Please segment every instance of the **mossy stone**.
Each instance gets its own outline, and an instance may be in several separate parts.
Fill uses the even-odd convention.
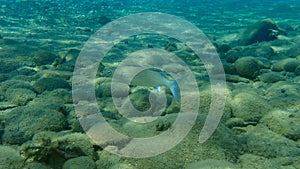
[[[277,39],[277,36],[281,31],[273,20],[269,19],[264,19],[264,20],[257,22],[250,26],[244,31],[240,34],[239,39],[239,44],[244,45],[249,45],[258,42],[267,41],[271,41]]]
[[[300,75],[300,64],[299,66],[297,66],[296,70],[295,68],[295,73],[296,75]]]
[[[267,126],[262,125],[252,126],[250,125],[245,128],[243,128],[244,132],[243,133],[239,135],[240,141],[241,141],[245,144],[242,144],[244,153],[250,153],[256,155],[265,157],[269,159],[281,157],[299,157],[300,155],[300,150],[299,146],[296,142],[285,137],[270,130]]]
[[[258,75],[260,70],[263,66],[261,62],[257,59],[253,57],[241,57],[243,58],[239,58],[235,63],[235,65],[236,71],[242,76],[251,79],[255,79],[257,75]]]
[[[65,80],[60,78],[41,78],[33,84],[34,89],[39,93],[41,93],[45,91],[53,91],[51,90],[62,88],[67,89],[71,89],[71,87],[69,83]]]
[[[260,77],[259,75],[259,80],[266,83],[274,83],[276,82],[285,80],[285,79],[280,73],[276,72],[266,72],[268,73],[263,73]]]
[[[41,131],[60,131],[64,129],[66,125],[65,117],[64,117],[63,113],[58,111],[37,106],[27,106],[25,107],[19,107],[11,111],[9,115],[5,117],[6,119],[5,127],[5,131],[2,137],[3,143],[8,144],[21,144],[31,139],[36,132]]]
[[[290,72],[294,72],[299,65],[300,67],[300,61],[296,60],[290,60],[289,62],[285,63],[283,67],[285,71]]]
[[[296,113],[280,110],[276,110],[274,111],[273,111],[264,116],[260,121],[260,123],[264,124],[273,131],[281,135],[293,140],[297,140],[300,139],[300,131],[299,127],[300,121],[300,116]]]
[[[52,64],[55,60],[56,59],[60,58],[56,55],[48,51],[40,51],[36,53],[33,58],[33,62],[38,66],[50,64]]]
[[[207,160],[204,160],[200,162],[196,162],[191,164],[191,165],[186,168],[187,169],[238,169],[238,167],[231,163],[227,161],[223,160],[218,160],[211,159]]]
[[[62,169],[96,169],[96,165],[94,161],[89,157],[85,156],[83,156],[79,157],[70,159],[63,164],[65,165],[63,165]]]
[[[232,113],[234,117],[241,118],[245,120],[247,122],[257,122],[267,113],[272,109],[267,101],[267,100],[255,94],[243,92],[236,95],[231,102],[232,106]]]
[[[6,97],[11,103],[16,105],[18,106],[22,106],[26,105],[29,101],[33,100],[36,96],[36,93],[31,90],[22,88],[9,88],[6,92]]]
[[[22,168],[23,163],[24,161],[17,151],[14,149],[10,147],[6,146],[0,146],[0,168],[3,169],[18,169]]]

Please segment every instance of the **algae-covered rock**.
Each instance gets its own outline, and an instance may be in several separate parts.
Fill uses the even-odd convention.
[[[279,60],[273,63],[271,69],[274,71],[279,71],[277,72],[281,71],[294,72],[299,65],[300,65],[300,61],[296,59],[292,58],[289,58],[285,59]]]
[[[232,113],[234,117],[236,117],[244,119],[246,121],[257,122],[266,114],[272,109],[268,102],[263,98],[255,94],[243,92],[236,95],[231,102],[232,106]]]
[[[45,109],[44,107],[32,106],[27,106],[25,107],[19,107],[11,111],[7,117],[5,117],[6,119],[5,127],[5,131],[2,137],[4,143],[9,144],[21,144],[31,139],[34,134],[39,131],[59,131],[63,130],[66,124],[65,118],[62,112],[60,112],[54,109]]]
[[[21,150],[23,156],[25,156],[28,161],[34,161],[43,162],[47,164],[53,168],[62,168],[63,164],[69,159],[77,158],[78,157],[85,156],[91,159],[95,159],[95,155],[93,146],[87,135],[82,134],[78,133],[67,134],[61,133],[49,132],[40,132],[35,135],[31,141],[29,141],[22,145]]]
[[[33,162],[27,164],[21,169],[51,169],[51,167],[43,163]]]
[[[241,76],[252,79],[255,79],[258,74],[259,76],[259,72],[262,67],[263,69],[263,64],[257,59],[253,57],[243,57],[241,58],[240,58],[235,62],[235,66],[236,70]]]
[[[287,53],[289,56],[294,58],[300,55],[300,46],[298,42],[297,44],[292,46],[287,52]]]
[[[242,156],[241,154],[239,161],[241,168],[246,169],[254,168],[259,169],[281,169],[281,168],[278,164],[267,158],[261,156],[250,154],[243,154]]]
[[[97,152],[99,157],[99,158],[96,162],[97,168],[99,169],[106,168],[110,168],[114,166],[115,165],[122,163],[121,158],[121,156],[116,155],[106,151],[99,151]]]
[[[33,84],[34,89],[39,93],[41,93],[45,91],[51,91],[55,89],[63,88],[66,89],[70,89],[71,87],[69,83],[65,80],[60,78],[41,78]]]
[[[33,100],[36,96],[36,93],[31,90],[22,88],[9,88],[6,92],[6,97],[11,103],[16,105],[18,106],[22,106],[26,105],[29,101]]]
[[[0,91],[1,93],[5,93],[8,89],[21,88],[25,89],[34,90],[32,86],[31,86],[29,82],[26,81],[13,79],[14,80],[8,80],[1,83],[0,87]]]
[[[103,83],[102,83],[98,86],[96,88],[96,96],[99,97],[111,97],[111,83],[105,82]],[[120,89],[115,89],[118,90]]]
[[[297,66],[295,70],[295,73],[298,77],[300,74],[300,65],[298,66]]]
[[[263,117],[260,121],[261,124],[265,124],[271,130],[281,135],[291,139],[296,140],[300,138],[300,118],[298,114],[296,113],[280,110],[275,110],[273,111],[272,111]]]
[[[268,83],[274,83],[276,82],[285,80],[285,78],[280,73],[276,72],[266,72],[268,73],[264,73],[259,76],[258,79],[263,82]]]
[[[288,72],[294,72],[297,67],[300,66],[300,61],[295,59],[291,59],[283,65],[284,70]]]
[[[16,150],[10,147],[6,146],[0,146],[0,168],[3,169],[18,169],[22,168],[24,159],[20,156]]]
[[[95,157],[93,145],[90,139],[87,135],[79,133],[74,133],[59,137],[53,141],[55,145],[59,145],[56,147],[56,151],[63,152],[63,157],[66,159],[68,159],[83,156],[87,156],[93,159]]]
[[[262,156],[267,158],[286,157],[298,157],[300,154],[300,149],[298,144],[297,143],[270,130],[265,126],[261,125],[256,125],[258,126],[249,126],[245,128],[243,128],[245,132],[240,135],[239,137],[243,147],[244,152],[246,153],[250,153],[256,155]]]
[[[29,162],[35,161],[42,162],[47,162],[47,161],[49,158],[51,153],[54,149],[56,145],[52,144],[52,139],[53,139],[59,136],[57,133],[53,132],[45,131],[41,131],[43,132],[39,132],[33,136],[32,140],[29,141],[21,145],[20,152]]]
[[[199,133],[204,123],[206,115],[199,115],[193,128],[188,134],[177,146],[170,150],[162,154],[153,157],[142,159],[127,159],[126,162],[130,164],[134,164],[135,168],[143,168],[145,165],[149,168],[163,169],[168,168],[184,168],[196,161],[200,161],[208,159],[236,161],[240,146],[236,139],[235,135],[227,128],[223,124],[219,124],[217,129],[212,136],[205,142],[201,144],[199,142]],[[152,148],[146,148],[146,146],[144,151],[152,152]],[[172,138],[169,139],[172,141]],[[99,158],[101,159],[101,155]]]
[[[137,169],[137,168],[130,164],[122,163],[118,163],[120,164],[117,164],[111,167],[110,169]]]
[[[40,51],[36,53],[33,58],[34,63],[39,66],[48,64],[52,64],[53,61],[54,63],[54,60],[59,58],[58,56],[50,52],[46,51]]]
[[[264,20],[257,22],[250,26],[240,34],[239,39],[239,44],[244,45],[249,45],[258,42],[267,41],[271,41],[277,39],[277,36],[282,32],[274,21],[270,19],[264,19]]]
[[[239,169],[239,167],[238,167],[232,163],[229,162],[224,160],[219,160],[209,159],[211,160],[206,160],[198,162],[193,163],[186,168],[184,169]]]
[[[79,157],[70,159],[63,164],[65,165],[63,165],[62,169],[96,169],[96,165],[94,161],[89,157],[85,156],[83,156]]]
[[[252,56],[258,58],[264,58],[269,59],[274,57],[275,55],[275,53],[269,43],[265,42],[262,43],[249,45],[250,46],[239,46],[235,47],[230,50],[225,54],[227,62],[229,58],[230,61],[233,61],[232,58],[237,58],[245,56]]]

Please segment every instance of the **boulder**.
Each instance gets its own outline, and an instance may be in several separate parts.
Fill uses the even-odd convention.
[[[255,79],[258,74],[259,76],[259,72],[262,67],[263,69],[263,64],[257,59],[253,57],[241,57],[243,58],[239,58],[235,63],[235,65],[236,71],[242,76],[251,79]]]
[[[277,36],[282,32],[274,21],[270,19],[264,19],[264,20],[257,22],[250,26],[239,35],[239,41],[238,41],[240,45],[248,45],[259,42],[266,41],[271,41],[277,39]]]

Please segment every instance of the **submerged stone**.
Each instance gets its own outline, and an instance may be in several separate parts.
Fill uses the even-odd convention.
[[[87,169],[96,169],[96,165],[94,161],[89,157],[85,156],[80,156],[82,157],[73,158],[65,162],[62,168],[63,169],[84,169],[82,168]]]
[[[63,88],[66,89],[70,89],[71,87],[69,83],[65,80],[60,78],[42,78],[35,82],[33,86],[35,90],[39,93],[41,93],[45,91],[51,91],[55,89]]]
[[[263,66],[261,62],[257,59],[253,57],[241,57],[243,58],[239,58],[235,63],[235,66],[236,70],[241,76],[252,79],[255,79],[257,75],[258,75],[261,68],[263,68]]]
[[[270,19],[265,19],[263,20],[258,22],[249,27],[244,31],[240,34],[239,39],[239,44],[244,45],[248,45],[259,42],[266,41],[271,41],[277,39],[277,36],[282,32],[274,21]]]
[[[38,54],[37,52],[33,58],[34,63],[38,66],[49,64],[51,64],[55,61],[54,60],[59,58],[58,56],[50,52],[46,51],[39,51]]]

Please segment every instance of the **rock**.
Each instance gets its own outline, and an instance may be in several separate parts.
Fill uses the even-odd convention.
[[[239,127],[241,127],[245,126],[246,123],[245,122],[242,118],[232,118],[228,120],[227,119],[226,123],[225,123],[228,128]]]
[[[136,167],[132,166],[134,165],[124,163],[120,163],[118,164],[117,164],[111,167],[110,169],[136,169]]]
[[[17,62],[11,61],[5,59],[1,59],[0,64],[1,70],[0,68],[0,73],[10,73],[16,70],[21,66],[22,66],[21,64]]]
[[[71,87],[69,83],[65,80],[60,78],[41,78],[33,84],[34,89],[39,93],[41,93],[45,91],[53,91],[51,90],[62,88],[67,89],[71,89]]]
[[[300,61],[295,59],[290,59],[290,60],[286,62],[283,66],[284,70],[288,72],[294,72],[299,65],[300,67]]]
[[[67,51],[67,53],[64,57],[67,62],[72,60],[76,60],[79,54],[80,54],[80,50],[76,49],[71,49]]]
[[[281,168],[280,169],[284,168],[287,169],[298,169],[300,166],[300,158],[299,156],[297,157],[281,157],[269,160],[273,163],[278,165],[276,166],[281,166]]]
[[[0,73],[0,82],[6,81],[10,76],[8,74],[4,73]]]
[[[97,152],[99,157],[99,158],[96,162],[97,168],[100,169],[104,169],[114,167],[112,166],[116,165],[123,163],[121,161],[121,156],[116,155],[106,151],[99,151]]]
[[[51,169],[51,167],[46,165],[46,164],[36,162],[33,162],[26,164],[23,169]]]
[[[241,118],[245,120],[243,121],[250,122],[257,122],[267,113],[272,109],[267,101],[263,98],[256,94],[255,94],[243,92],[236,95],[231,102],[232,106],[232,113],[234,117]]]
[[[226,169],[224,168],[229,169],[238,169],[240,168],[231,163],[227,161],[223,160],[218,160],[210,159],[208,160],[204,160],[200,162],[197,162],[193,163],[186,168],[187,169]]]
[[[207,141],[202,144],[199,144],[199,132],[203,125],[206,119],[206,115],[199,114],[195,124],[193,128],[183,140],[175,147],[164,153],[158,155],[154,157],[142,159],[127,159],[126,162],[130,164],[134,164],[135,168],[144,168],[145,165],[149,168],[163,169],[170,168],[184,168],[196,161],[202,161],[208,159],[235,161],[238,155],[240,144],[236,141],[236,137],[231,130],[225,127],[221,122],[218,127],[214,133]],[[152,151],[151,147],[148,148],[143,151]],[[172,138],[165,138],[171,140],[169,141],[173,141]],[[174,115],[173,113],[169,116]]]
[[[24,160],[18,153],[16,150],[10,147],[6,146],[0,146],[0,168],[3,169],[18,169],[22,168]]]
[[[245,128],[243,128],[245,132],[240,135],[239,138],[242,145],[245,153],[250,153],[255,155],[262,156],[269,159],[271,158],[284,157],[298,157],[300,154],[300,149],[297,143],[270,130],[266,127],[262,125],[259,125],[255,126],[248,126]]]
[[[176,43],[170,42],[166,42],[164,45],[164,49],[167,51],[172,52],[176,51],[178,49]]]
[[[268,83],[274,83],[280,81],[284,81],[285,79],[280,73],[276,72],[269,72],[267,73],[263,73],[262,75],[258,76],[258,79],[263,82]]]
[[[109,82],[103,82],[105,83],[101,83],[96,89],[96,96],[100,98],[103,97],[111,97],[111,83]],[[115,91],[117,92],[115,93],[120,93],[116,91],[117,90],[118,90],[120,89],[116,89]]]
[[[0,93],[7,93],[5,92],[9,89],[21,88],[24,89],[28,89],[33,91],[34,89],[29,82],[28,82],[21,80],[8,80],[3,82],[2,82],[0,86]]]
[[[66,61],[57,65],[55,69],[57,70],[61,70],[71,72],[73,72],[75,65],[76,60],[74,59],[75,60]]]
[[[65,165],[63,165],[62,169],[96,169],[96,165],[94,161],[89,157],[85,156],[83,156],[79,157],[70,159],[63,164]]]
[[[36,96],[36,93],[31,90],[27,89],[19,88],[9,88],[6,92],[6,97],[11,103],[16,105],[18,106],[22,106],[26,105],[29,101],[33,100]]]
[[[260,120],[260,123],[265,125],[269,127],[268,128],[276,133],[286,137],[293,140],[298,140],[300,137],[300,116],[296,113],[280,110],[275,110],[270,112],[266,115]]]
[[[63,103],[68,104],[73,103],[72,94],[71,92],[65,89],[58,88],[60,89],[55,89],[51,91],[48,93],[46,93],[45,99],[53,98],[57,99],[55,98],[60,98]]]
[[[215,45],[217,49],[217,52],[220,53],[224,53],[228,52],[231,48],[231,46],[227,44],[223,44],[225,43],[221,44],[217,44]]]
[[[300,55],[300,45],[298,44],[296,45],[295,45],[288,50],[287,53],[289,57],[295,58]]]
[[[104,15],[101,15],[98,19],[98,23],[101,23],[99,24],[104,25],[112,21],[111,20],[111,19]]]
[[[70,111],[67,116],[67,121],[69,130],[73,132],[84,132],[84,131],[78,119],[77,115],[75,111]]]
[[[270,101],[272,101],[272,99],[276,97],[280,97],[284,98],[284,97],[288,98],[290,96],[295,96],[300,97],[300,88],[299,84],[295,82],[285,81],[280,81],[273,84],[267,88],[265,95],[270,98]]]
[[[239,44],[244,45],[248,45],[259,42],[266,41],[271,41],[277,39],[277,36],[282,32],[278,27],[275,22],[270,19],[265,19],[263,20],[258,22],[250,26],[244,31],[239,35]]]
[[[237,75],[226,74],[226,81],[231,82],[237,83],[241,82],[246,83],[250,83],[251,81],[249,79],[241,77]]]
[[[151,106],[149,101],[149,97],[150,91],[146,89],[140,89],[130,94],[129,97],[132,104],[138,111],[142,111],[143,112],[149,110],[149,109]]]
[[[46,163],[53,168],[62,168],[63,165],[67,160],[75,158],[84,156],[90,159],[94,159],[95,157],[93,145],[92,145],[88,136],[80,133],[76,133],[68,134],[64,135],[64,133],[59,133],[44,131],[46,132],[40,132],[34,135],[32,141],[29,141],[22,145],[21,150],[22,154],[30,161],[38,161]]]
[[[93,146],[92,141],[86,134],[76,133],[71,133],[73,134],[68,134],[64,136],[60,137],[53,141],[53,144],[56,145],[54,153],[60,152],[64,153],[63,154],[64,159],[68,159],[75,158],[82,156],[87,156],[92,159],[96,158],[95,157],[94,149]]]
[[[295,70],[295,73],[298,77],[300,74],[300,65],[298,66],[297,66]]]
[[[255,79],[257,75],[258,75],[260,70],[263,66],[261,62],[255,58],[253,57],[243,57],[241,58],[240,58],[235,62],[235,66],[236,70],[241,76],[251,79]]]
[[[47,65],[47,64],[51,64],[56,60],[54,59],[58,59],[60,58],[56,55],[50,52],[46,51],[40,51],[38,52],[37,52],[33,58],[33,62],[38,66]]]
[[[64,115],[60,112],[54,109],[48,109],[43,107],[33,106],[28,106],[24,107],[19,107],[11,111],[7,117],[5,117],[6,119],[5,127],[5,131],[2,137],[3,143],[10,144],[21,144],[31,139],[34,134],[39,131],[62,131],[65,127],[66,123]]]
[[[256,168],[257,169],[280,169],[282,168],[278,164],[267,158],[261,156],[250,154],[245,154],[241,155],[239,160],[240,162],[240,166],[244,169]]]
[[[206,86],[202,86],[202,88],[200,88],[200,104],[199,113],[204,114],[208,114],[211,108],[211,104],[212,94],[210,87],[211,86],[204,87]],[[231,97],[231,91],[226,89],[226,91],[225,92],[227,97],[225,103],[225,104],[223,111],[222,109],[223,113],[221,121],[223,122],[226,122],[231,116],[232,112],[231,107],[228,101]],[[221,91],[222,92],[214,91],[216,92],[214,97],[217,98],[214,100],[214,104],[224,104],[222,99],[217,99],[223,97],[222,94],[225,94]],[[197,97],[199,96],[194,96]],[[183,104],[182,102],[181,104]],[[193,106],[192,104],[191,106]],[[191,107],[190,109],[192,109]]]
[[[54,139],[59,136],[58,135],[57,133],[48,131],[42,131],[37,133],[33,136],[32,140],[27,142],[21,145],[20,152],[28,161],[33,161],[46,162],[49,158],[52,151],[55,146],[56,145],[52,144],[52,139]]]
[[[108,146],[113,146],[122,147],[128,143],[131,139],[130,138],[122,137],[119,136],[109,131],[105,125],[109,125],[104,122],[98,122],[98,123],[92,126],[87,132],[87,133],[94,143],[102,147],[103,149]]]
[[[231,58],[247,56],[252,56],[258,58],[264,58],[269,59],[275,56],[276,56],[274,51],[272,47],[267,43],[266,42],[264,43],[254,44],[247,46],[238,46],[233,48],[226,53],[226,58]]]
[[[234,63],[238,58],[239,60],[239,56],[235,54],[229,53],[228,55],[227,53],[226,60],[228,63]]]

